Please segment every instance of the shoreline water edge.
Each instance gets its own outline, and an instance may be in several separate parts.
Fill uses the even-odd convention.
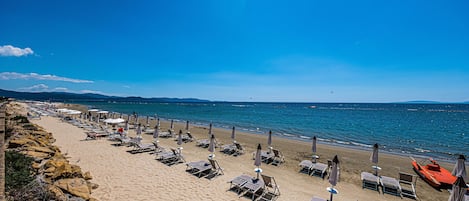
[[[391,154],[402,156],[412,156],[422,158],[431,157],[443,161],[454,162],[459,154],[469,155],[469,150],[465,149],[469,144],[469,134],[464,133],[464,128],[469,128],[469,106],[464,104],[458,109],[453,105],[399,104],[340,104],[316,104],[313,109],[309,108],[310,103],[301,104],[267,103],[215,103],[211,104],[203,103],[134,103],[80,102],[72,104],[79,104],[89,108],[97,108],[130,115],[135,112],[143,118],[148,116],[152,119],[159,118],[166,121],[184,122],[188,120],[195,126],[207,127],[211,122],[214,127],[229,130],[235,125],[238,131],[258,135],[267,135],[268,131],[272,130],[273,136],[307,142],[311,140],[313,136],[317,137],[318,143],[347,148],[363,150],[370,150],[374,143],[381,144],[381,151]],[[372,124],[368,124],[373,115],[372,111],[377,111],[379,115],[393,116],[378,120]],[[419,127],[411,121],[425,121],[415,119],[425,115],[430,116],[423,124],[427,125],[431,128],[424,126]],[[339,120],[323,120],[317,115],[321,115],[326,119],[333,119],[336,115]],[[399,124],[393,128],[384,124]],[[404,120],[409,118],[409,122],[400,120],[399,114]],[[416,110],[420,110],[424,114],[416,114]],[[351,121],[341,124],[335,121]],[[451,123],[455,118],[459,118],[458,122]],[[362,118],[359,122],[352,118]],[[441,124],[441,126],[434,126],[428,124]],[[297,113],[286,116],[285,113]],[[417,117],[407,117],[411,115],[417,115]],[[185,110],[188,114],[181,115]],[[270,116],[276,120],[269,120]],[[460,115],[454,118],[455,114]],[[306,119],[305,123],[300,122]],[[405,123],[410,125],[401,125]]]

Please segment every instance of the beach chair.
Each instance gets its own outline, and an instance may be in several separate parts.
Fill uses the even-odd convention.
[[[195,140],[195,139],[188,131],[184,137],[183,135],[183,142],[191,142]]]
[[[211,179],[219,175],[224,175],[223,169],[221,168],[219,164],[216,160],[212,159],[208,158],[210,159],[208,159],[211,165],[211,169],[210,173],[205,177]]]
[[[300,168],[301,168],[299,172],[305,173],[309,175],[311,174],[312,168],[313,168],[315,163],[314,163],[310,160],[304,160],[299,163]]]
[[[324,177],[329,167],[328,165],[321,163],[318,162],[313,165],[315,166],[312,166],[311,171],[311,176],[318,176],[324,179]]]
[[[238,176],[234,178],[227,182],[230,183],[230,186],[228,190],[230,190],[234,191],[239,195],[242,191],[243,190],[242,186],[248,182],[248,180],[252,179],[252,177],[248,175],[243,174],[243,175]]]
[[[134,149],[126,151],[132,154],[148,152],[151,152],[155,150],[156,149],[154,144],[153,143],[145,144],[138,142],[131,142],[131,146],[133,146],[133,148]]]
[[[159,137],[162,138],[168,138],[173,137],[173,134],[174,132],[170,130],[166,131],[163,131],[159,132]]]
[[[401,196],[412,198],[417,200],[416,192],[415,188],[416,184],[417,176],[415,175],[402,172],[399,172],[399,184],[401,188]]]
[[[209,173],[209,171],[213,168],[211,164],[206,162],[207,161],[198,161],[196,162],[192,162],[186,163],[186,172],[190,172],[191,174],[196,175],[200,178],[204,173]]]
[[[165,151],[165,148],[161,147],[157,142],[152,142],[155,147],[155,148],[154,152],[150,153],[151,154],[157,154],[162,152]]]
[[[176,164],[185,162],[185,160],[182,154],[178,150],[171,148],[172,155],[171,155],[165,159],[162,160],[162,162],[169,166],[174,165]]]
[[[380,179],[380,183],[382,187],[383,193],[385,193],[397,196],[401,196],[401,187],[398,180],[394,178],[385,176],[381,176]]]
[[[236,150],[237,149],[235,144],[227,144],[220,147],[220,152],[222,152],[226,154],[230,154],[230,155],[234,153]]]
[[[244,154],[244,149],[241,144],[237,143],[234,143],[236,147],[236,149],[233,155],[236,156]]]
[[[262,178],[262,179],[264,182],[264,186],[263,193],[259,199],[260,200],[271,201],[275,200],[280,196],[280,192],[279,187],[274,178],[274,177],[269,176],[261,174]]]
[[[284,156],[283,156],[282,152],[278,151],[280,150],[274,149],[273,148],[274,157],[273,155],[272,161],[272,165],[278,165],[285,162]]]
[[[203,147],[203,148],[207,148],[209,146],[210,140],[208,139],[200,139],[196,141],[196,146]]]
[[[379,184],[379,177],[371,173],[367,172],[361,172],[362,188],[365,188],[378,191],[379,192],[378,186]]]

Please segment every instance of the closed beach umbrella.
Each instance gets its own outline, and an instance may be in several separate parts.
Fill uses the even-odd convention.
[[[130,123],[130,115],[127,115],[127,122]]]
[[[315,135],[312,140],[312,150],[313,154],[312,159],[313,157],[313,162],[316,162],[317,157],[316,153],[317,149],[316,147],[317,139]]]
[[[452,175],[457,177],[461,176],[461,177],[465,178],[467,177],[466,172],[465,161],[466,159],[464,155],[459,155],[459,157],[454,168],[452,172]]]
[[[333,161],[332,166],[331,173],[329,178],[329,182],[332,186],[336,186],[338,181],[338,168],[339,162],[338,157],[336,154],[335,157],[334,156],[332,163]]]
[[[182,130],[180,130],[178,135],[178,139],[177,143],[178,145],[182,145]]]
[[[141,134],[142,134],[141,126],[142,125],[138,124],[137,131],[137,138],[142,138]]]
[[[272,146],[272,132],[270,129],[268,135],[268,140],[267,145],[268,143],[270,150],[272,148],[271,144]]]
[[[189,121],[186,121],[186,128],[185,126],[186,131],[189,131]]]
[[[464,201],[465,199],[465,194],[467,190],[467,187],[463,177],[459,176],[456,180],[452,187],[452,190],[449,197],[448,201]]]
[[[378,175],[378,170],[379,168],[377,164],[378,164],[378,153],[379,147],[377,143],[375,143],[373,147],[372,156],[371,154],[370,161],[373,163],[375,163],[375,168],[374,166],[375,171],[375,175]]]
[[[233,141],[233,142],[237,142],[235,140],[235,128],[233,125],[232,129],[231,138]]]
[[[173,130],[174,128],[174,120],[171,120],[170,129]]]
[[[338,157],[336,154],[332,162],[333,162],[332,165],[331,173],[329,179],[329,183],[333,186],[330,189],[331,194],[330,197],[330,201],[334,200],[333,199],[333,193],[334,195],[336,191],[333,187],[337,185],[339,175],[338,170],[339,162]]]
[[[257,179],[259,178],[259,174],[261,171],[261,169],[259,168],[261,165],[261,147],[260,142],[257,147],[256,153],[255,156],[255,160],[254,164],[257,168],[255,170],[257,173]]]
[[[127,131],[129,130],[129,124],[127,120],[125,123],[125,126],[124,130]]]
[[[157,121],[157,126],[160,127],[160,118],[158,116]]]
[[[135,124],[138,124],[138,120],[139,118],[138,114],[136,114],[135,119]]]
[[[215,144],[215,136],[212,134],[210,138],[210,142],[209,144],[208,151],[211,152],[210,157],[211,158],[215,157],[214,156]]]
[[[149,125],[149,116],[147,114],[146,119],[146,125]]]
[[[158,146],[158,141],[159,143],[158,139],[159,135],[159,130],[157,126],[155,126],[155,129],[153,135],[154,140],[153,141],[155,144],[157,148]]]
[[[155,138],[155,141],[159,136],[159,127],[157,126],[155,126],[155,129],[153,134],[153,138]]]
[[[209,126],[209,133],[208,131],[209,137],[212,133],[212,123],[210,123]]]

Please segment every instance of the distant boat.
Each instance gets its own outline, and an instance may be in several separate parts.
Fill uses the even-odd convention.
[[[312,105],[308,107],[311,109],[315,109],[317,107],[313,105]]]

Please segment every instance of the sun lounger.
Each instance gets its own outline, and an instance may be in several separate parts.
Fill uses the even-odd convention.
[[[191,162],[185,164],[187,165],[186,171],[190,172],[191,174],[196,175],[200,178],[204,173],[210,173],[208,172],[212,169],[212,165],[209,163],[205,161],[199,161],[195,162]]]
[[[164,138],[168,138],[173,137],[173,135],[174,131],[168,130],[169,131],[165,131],[159,132],[159,137]]]
[[[139,153],[150,152],[155,150],[156,149],[154,144],[153,143],[145,144],[138,142],[139,143],[133,142],[131,142],[131,146],[135,147],[131,150],[128,150],[128,152],[134,154]]]
[[[236,147],[236,149],[233,155],[236,156],[244,154],[244,149],[241,144],[237,143],[234,143]]]
[[[326,199],[314,196],[311,200],[312,201],[328,201]]]
[[[242,189],[242,186],[250,179],[252,179],[252,177],[248,175],[243,174],[243,175],[238,176],[229,181],[228,183],[230,183],[230,187],[229,190],[233,190],[234,191],[238,194],[240,194]]]
[[[279,186],[278,185],[273,177],[261,174],[262,178],[262,179],[264,182],[264,186],[263,193],[259,199],[260,200],[272,201],[277,199],[280,194]]]
[[[171,151],[158,154],[157,159],[158,160],[159,160],[163,163],[170,166],[171,165],[177,164],[180,163],[185,162],[183,155],[178,151],[175,149],[171,148]]]
[[[228,190],[233,190],[237,192],[239,196],[240,197],[248,194],[252,194],[251,199],[255,201],[256,195],[260,196],[263,194],[259,194],[257,193],[262,193],[264,188],[264,181],[261,179],[257,179],[252,177],[248,175],[243,174],[229,181],[230,185],[230,189]]]
[[[234,144],[225,144],[227,145],[222,145],[220,149],[220,152],[222,152],[226,154],[232,154],[234,153],[236,149],[236,145]]]
[[[285,162],[284,156],[283,156],[282,152],[276,149],[273,149],[274,157],[273,155],[272,161],[272,165],[278,165]]]
[[[311,170],[311,175],[314,176],[312,175],[321,176],[319,177],[324,178],[325,172],[326,174],[328,167],[329,169],[329,166],[325,164],[317,162],[318,163],[315,163]]]
[[[379,177],[371,173],[367,172],[362,172],[361,175],[362,184],[362,188],[365,188],[378,191],[379,192],[378,186],[379,184]]]
[[[211,178],[210,179],[215,177],[219,175],[223,175],[224,174],[223,170],[220,166],[217,161],[213,159],[209,159],[209,161],[211,165],[212,168],[210,172],[207,176],[207,178]]]
[[[142,140],[140,138],[136,138],[128,137],[124,136],[126,137],[116,138],[117,142],[119,142],[119,143],[115,145],[118,146],[122,146],[127,145],[127,146],[131,144],[132,143],[138,143]]]
[[[209,146],[210,142],[210,140],[208,139],[200,139],[196,141],[196,146],[203,147],[203,148],[207,148]]]
[[[397,179],[390,177],[385,176],[381,176],[380,179],[380,183],[382,187],[383,193],[387,193],[392,195],[401,196],[401,188]]]
[[[417,200],[416,191],[415,189],[417,177],[416,175],[400,172],[399,175],[399,184],[401,187],[401,196],[409,197]]]
[[[86,132],[85,134],[87,135],[85,139],[86,140],[93,140],[108,136],[109,134],[107,132],[103,131],[98,131],[96,132]]]
[[[310,175],[313,167],[315,163],[314,163],[310,160],[304,160],[300,162],[299,165],[301,167],[300,172],[306,173],[306,174]]]

